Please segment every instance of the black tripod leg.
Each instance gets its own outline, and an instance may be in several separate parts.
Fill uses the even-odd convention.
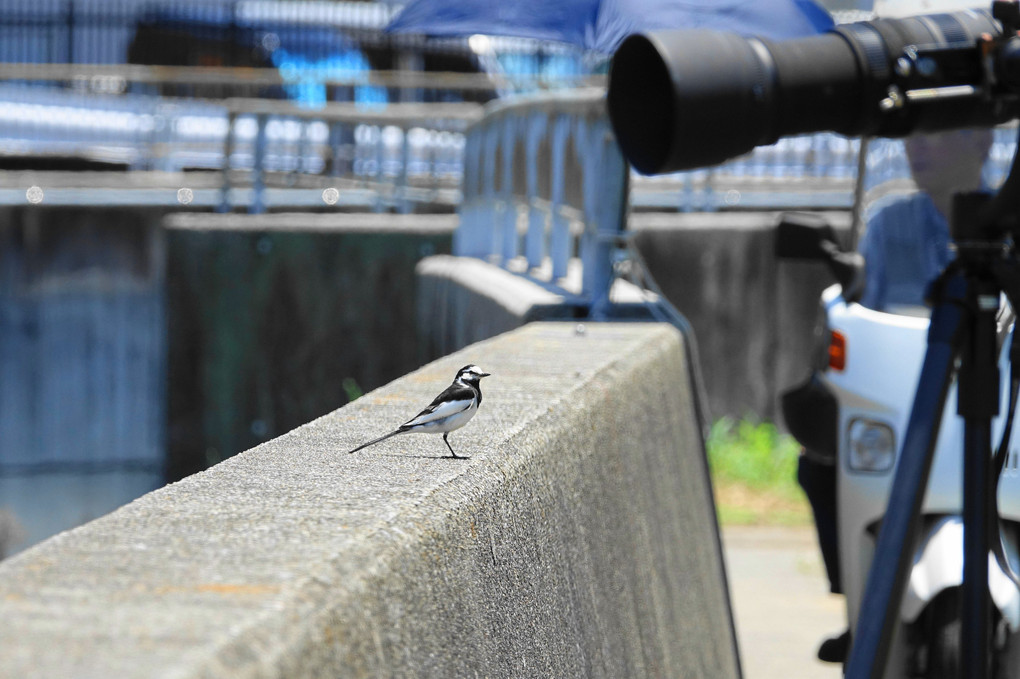
[[[964,495],[963,510],[964,532],[964,559],[962,592],[961,667],[966,669],[967,679],[983,679],[988,678],[990,613],[990,598],[988,586],[988,565],[991,543],[988,531],[990,512],[986,502],[988,498],[996,498],[990,483],[990,469],[991,443],[990,424],[967,420],[965,426]]]
[[[911,563],[919,524],[921,504],[924,496],[940,422],[959,344],[959,337],[968,320],[962,309],[968,286],[964,276],[957,274],[944,280],[940,297],[932,312],[928,336],[928,345],[895,474],[862,601],[845,676],[851,679],[882,679],[884,669]]]
[[[999,385],[995,317],[999,302],[998,287],[991,281],[979,281],[972,286],[972,307],[976,310],[972,331],[963,347],[959,377],[958,413],[965,419],[965,437],[963,471],[964,568],[962,595],[961,664],[970,679],[983,679],[988,676],[990,609],[990,598],[988,586],[988,561],[993,529],[997,533],[998,527],[992,519],[995,515],[996,490],[992,483],[991,446],[991,420],[998,413]]]

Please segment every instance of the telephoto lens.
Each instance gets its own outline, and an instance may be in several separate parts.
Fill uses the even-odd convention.
[[[979,45],[999,45],[1006,54],[1016,45],[1001,40],[1003,29],[987,10],[968,11],[846,24],[816,36],[780,42],[714,31],[680,30],[631,35],[621,44],[612,61],[607,99],[610,118],[623,154],[640,173],[653,174],[715,165],[788,135],[830,131],[849,136],[868,134],[896,137],[923,131],[994,125],[1017,116],[1017,98],[1012,89],[1001,96],[987,88],[989,55]]]

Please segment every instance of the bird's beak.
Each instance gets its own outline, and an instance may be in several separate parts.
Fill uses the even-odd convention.
[[[478,376],[480,377],[484,377],[491,376],[491,374],[489,373],[482,373]]]

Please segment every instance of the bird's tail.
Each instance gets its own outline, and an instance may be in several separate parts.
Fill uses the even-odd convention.
[[[373,445],[403,432],[399,429],[365,443],[349,451],[348,454],[351,454]]]

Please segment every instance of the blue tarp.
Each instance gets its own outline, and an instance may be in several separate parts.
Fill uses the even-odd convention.
[[[287,98],[306,106],[317,107],[326,103],[326,90],[322,80],[334,77],[363,76],[366,81],[372,66],[354,42],[337,29],[290,23],[284,20],[244,18],[236,21],[230,7],[217,5],[203,6],[188,5],[180,8],[162,8],[148,13],[145,18],[149,23],[192,33],[197,37],[229,39],[244,47],[261,50],[272,64],[277,67],[286,83],[284,87]],[[357,85],[354,91],[354,102],[367,105],[381,105],[387,102],[386,89],[367,85]]]
[[[827,12],[811,0],[412,0],[386,29],[395,32],[411,32],[437,36],[456,36],[478,34],[518,36],[569,43],[605,53],[612,53],[623,39],[631,33],[676,28],[701,28],[731,31],[747,35],[758,35],[779,40],[816,34],[832,28],[833,21]]]

